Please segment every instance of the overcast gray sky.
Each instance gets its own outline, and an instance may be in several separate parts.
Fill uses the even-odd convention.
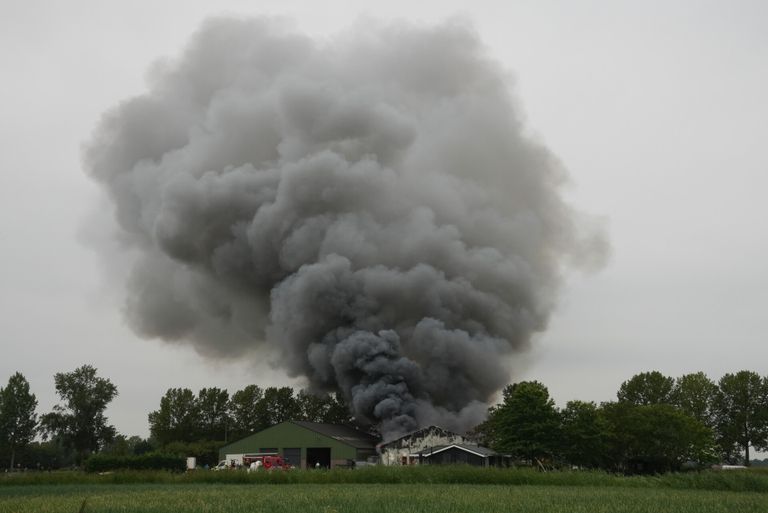
[[[576,207],[606,219],[612,246],[612,258],[600,273],[570,276],[548,330],[537,337],[530,352],[516,359],[513,380],[537,379],[545,383],[560,406],[570,399],[612,400],[620,383],[637,372],[656,369],[673,376],[702,370],[716,380],[724,373],[747,369],[768,375],[768,269],[768,235],[763,223],[767,217],[768,45],[766,2],[650,1],[515,2],[481,1],[399,2],[284,1],[53,2],[3,0],[0,7],[0,383],[19,370],[28,378],[44,413],[56,403],[52,375],[90,362],[117,385],[120,394],[107,413],[122,433],[148,435],[147,416],[168,387],[221,386],[233,391],[247,384],[291,384],[280,372],[236,363],[206,362],[186,347],[139,339],[124,324],[120,315],[121,291],[111,289],[98,255],[83,242],[92,238],[86,220],[110,216],[97,188],[81,171],[80,149],[103,112],[121,100],[145,91],[145,72],[157,58],[175,56],[205,17],[218,14],[291,16],[302,31],[319,36],[332,34],[364,16],[432,23],[457,15],[471,19],[492,54],[516,76],[516,90],[531,132],[559,156],[573,179],[566,196]]]

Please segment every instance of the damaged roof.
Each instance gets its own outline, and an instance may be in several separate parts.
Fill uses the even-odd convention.
[[[432,425],[406,434],[398,438],[380,444],[379,447],[384,448],[402,448],[411,446],[417,440],[423,439],[428,436],[439,436],[449,440],[454,440],[457,442],[464,442],[468,441],[464,436],[447,430],[438,426]]]

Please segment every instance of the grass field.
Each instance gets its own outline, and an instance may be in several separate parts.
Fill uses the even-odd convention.
[[[0,513],[123,513],[132,512],[155,513],[184,513],[188,512],[225,513],[266,512],[273,513],[308,513],[377,512],[388,513],[429,512],[452,513],[457,512],[604,513],[719,513],[764,512],[768,510],[768,495],[751,492],[735,492],[605,487],[465,485],[328,485],[306,484],[297,485],[147,484],[124,485],[65,485],[9,486],[0,489]]]
[[[128,512],[169,513],[321,512],[326,513],[361,512],[440,512],[622,513],[653,513],[768,512],[768,473],[758,471],[744,472],[706,472],[629,477],[596,472],[556,472],[542,473],[524,469],[483,469],[464,466],[439,467],[376,467],[362,470],[267,472],[248,474],[244,472],[194,472],[182,474],[163,472],[118,472],[102,475],[77,472],[29,473],[0,475],[0,513],[124,513]]]
[[[256,485],[279,484],[442,484],[532,486],[577,486],[755,492],[768,493],[768,471],[755,469],[750,471],[730,472],[704,471],[647,476],[626,476],[594,471],[558,471],[545,473],[523,468],[496,469],[457,465],[427,466],[393,467],[377,466],[356,470],[267,472],[249,473],[242,471],[229,471],[225,472],[201,471],[178,473],[159,471],[121,471],[102,474],[67,471],[0,474],[0,495],[7,486],[160,484],[169,485],[200,484]]]

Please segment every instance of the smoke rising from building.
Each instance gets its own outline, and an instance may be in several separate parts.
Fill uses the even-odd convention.
[[[545,328],[565,266],[601,256],[602,239],[559,196],[565,176],[555,156],[525,133],[505,69],[489,58],[472,29],[455,21],[432,27],[365,23],[328,39],[311,39],[282,22],[265,19],[213,19],[205,23],[179,58],[154,65],[146,94],[124,101],[105,115],[83,153],[87,172],[104,186],[114,204],[121,248],[136,256],[126,287],[126,318],[140,336],[187,342],[211,358],[272,353],[291,376],[304,376],[316,390],[341,391],[358,419],[377,424],[390,437],[434,422],[461,431],[483,419],[489,398],[508,382],[511,355],[526,348],[532,334]]]

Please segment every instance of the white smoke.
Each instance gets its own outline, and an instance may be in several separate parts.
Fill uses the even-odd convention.
[[[142,336],[186,341],[208,356],[239,356],[262,344],[280,350],[282,364],[291,376],[305,376],[316,389],[342,391],[359,420],[378,424],[389,437],[435,421],[460,431],[483,419],[488,399],[508,382],[510,354],[525,348],[532,334],[545,328],[565,263],[600,253],[600,233],[584,242],[581,218],[559,197],[565,173],[548,150],[525,135],[505,71],[487,56],[473,30],[455,22],[427,28],[399,24],[358,26],[329,40],[313,40],[280,23],[264,19],[217,19],[206,22],[181,57],[156,68],[147,94],[127,100],[105,115],[85,153],[85,167],[106,189],[114,202],[121,240],[139,255],[127,285],[126,313],[132,328]]]

